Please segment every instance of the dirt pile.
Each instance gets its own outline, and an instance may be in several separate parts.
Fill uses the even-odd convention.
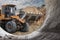
[[[39,20],[34,22],[34,24],[33,22],[31,26],[30,24],[29,31],[30,32],[17,32],[13,34],[18,35],[23,35],[28,34],[40,28],[43,22],[44,22],[46,11],[45,7],[43,7],[39,9],[38,9],[35,7],[26,7],[26,9],[25,7],[23,11],[25,11],[27,13],[31,12],[30,13],[32,12],[35,13],[41,12],[43,15]]]

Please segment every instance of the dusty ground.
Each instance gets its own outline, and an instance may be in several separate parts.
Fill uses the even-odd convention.
[[[41,13],[42,11],[43,15],[38,21],[35,21],[31,26],[30,24],[29,31],[27,32],[20,32],[20,31],[12,34],[19,35],[23,35],[32,33],[34,31],[39,29],[44,21],[45,17],[46,11],[45,7],[41,8],[40,11]]]
[[[40,28],[44,20],[44,17],[45,16],[41,17],[41,19],[37,21],[36,21],[32,24],[29,26],[29,31],[27,32],[21,32],[19,31],[15,33],[12,34],[17,35],[22,35],[29,34],[36,30]]]

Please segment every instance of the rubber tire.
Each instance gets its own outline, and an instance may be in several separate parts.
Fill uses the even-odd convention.
[[[24,32],[28,32],[29,30],[29,24],[28,23],[24,23],[22,24],[23,28],[19,31]]]
[[[17,29],[16,23],[14,21],[10,21],[6,23],[5,28],[7,32],[11,33],[15,33]],[[12,26],[12,29],[10,29],[9,30],[8,25]]]

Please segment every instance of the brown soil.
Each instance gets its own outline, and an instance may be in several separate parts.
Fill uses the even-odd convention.
[[[29,31],[27,32],[21,32],[19,31],[15,33],[12,34],[17,35],[22,35],[29,34],[36,30],[40,28],[44,20],[44,16],[42,16],[40,20],[36,21],[29,26]]]

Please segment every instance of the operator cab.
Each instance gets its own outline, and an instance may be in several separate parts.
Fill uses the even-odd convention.
[[[2,8],[2,13],[6,16],[4,17],[8,17],[14,15],[15,15],[16,7],[17,6],[13,5],[9,4],[10,5],[3,5]]]

